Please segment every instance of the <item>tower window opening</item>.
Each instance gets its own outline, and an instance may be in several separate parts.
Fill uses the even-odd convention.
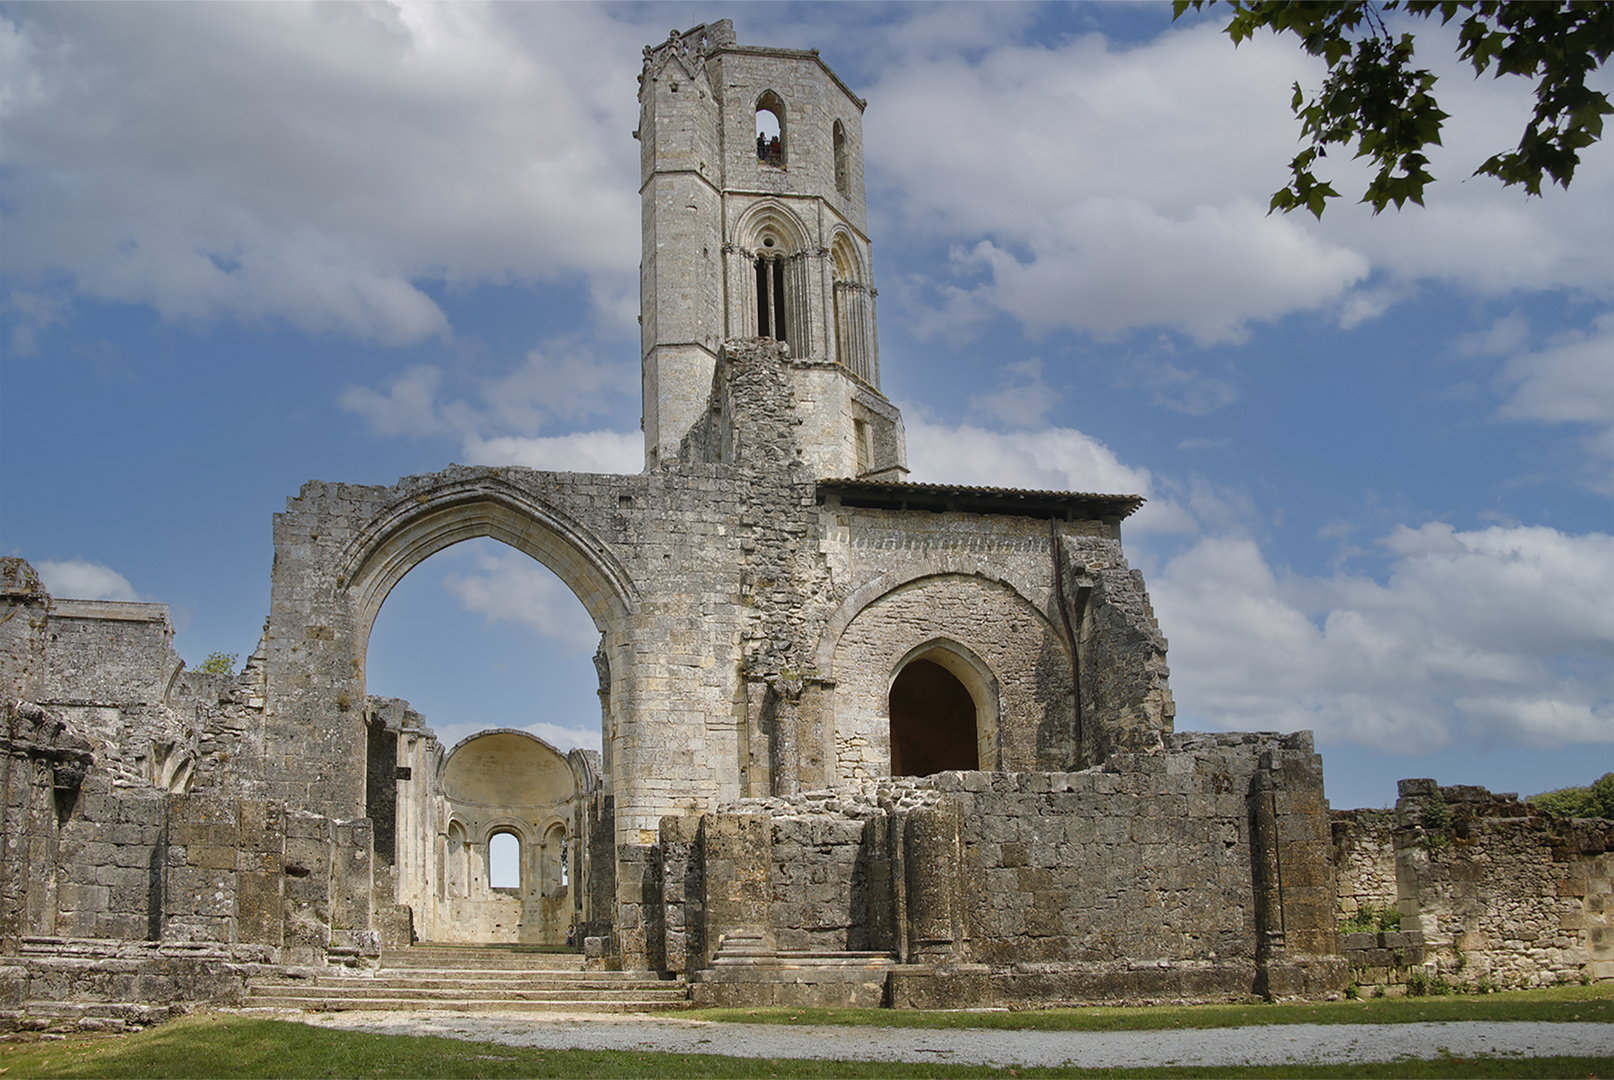
[[[844,124],[838,119],[834,122],[832,133],[835,185],[838,192],[844,196],[850,194],[850,173]]]
[[[756,144],[758,161],[777,167],[783,167],[785,163],[785,132],[783,103],[776,93],[769,91],[758,100],[756,112]]]

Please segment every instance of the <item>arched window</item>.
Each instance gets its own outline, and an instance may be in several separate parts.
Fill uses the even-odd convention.
[[[755,259],[758,336],[788,342],[788,334],[792,320],[789,315],[790,297],[787,282],[787,260],[773,237],[763,239],[764,250]]]
[[[850,170],[845,129],[841,120],[837,119],[833,125],[832,133],[835,185],[838,192],[844,196],[850,195]]]
[[[768,338],[788,344],[788,356],[802,359],[829,354],[827,345],[813,346],[815,318],[809,303],[810,288],[822,269],[809,252],[808,231],[789,208],[771,199],[752,208],[734,227],[735,246],[745,252],[746,265],[734,267],[745,275],[736,281],[735,300],[744,305],[733,312],[734,322],[744,327],[744,336]]]
[[[874,357],[874,338],[872,326],[872,292],[863,281],[856,252],[845,233],[837,236],[832,246],[834,327],[837,361],[860,378],[874,386],[879,386]]]
[[[756,121],[757,155],[760,162],[783,169],[786,163],[786,132],[784,103],[777,93],[770,90],[764,93],[758,100],[755,113]]]
[[[542,887],[545,895],[555,895],[568,884],[568,874],[566,866],[567,848],[567,840],[565,827],[557,823],[546,832],[543,847],[543,866]]]
[[[950,671],[935,661],[919,657],[906,664],[892,684],[889,700],[892,775],[923,776],[946,770],[973,770],[979,768],[977,704],[964,684]]]
[[[454,822],[449,825],[447,836],[447,871],[444,886],[445,895],[449,897],[465,897],[469,895],[470,864],[469,859],[469,844],[464,830],[458,822]]]
[[[488,884],[491,889],[519,891],[522,883],[522,853],[520,838],[509,832],[495,832],[488,840]]]

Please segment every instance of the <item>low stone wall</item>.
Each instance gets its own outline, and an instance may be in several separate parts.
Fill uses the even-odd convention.
[[[855,981],[863,994],[872,967],[851,954],[884,954],[889,1003],[925,1007],[1067,1001],[1207,1000],[1339,994],[1346,982],[1333,922],[1335,901],[1320,766],[1307,736],[1175,736],[1162,752],[1117,755],[1107,766],[1073,773],[944,772],[927,778],[889,778],[860,787],[741,803],[700,818],[664,818],[660,854],[665,948],[671,970],[693,972],[696,992],[732,1004],[763,1004],[771,983],[819,984],[826,1005]]]
[[[38,1030],[51,1029],[110,1030],[161,1022],[201,1004],[237,1006],[244,1000],[247,979],[271,959],[272,951],[260,946],[227,946],[155,942],[126,942],[65,938],[26,938],[21,944],[22,952],[0,967],[0,1030]]]
[[[1614,978],[1614,820],[1567,818],[1544,812],[1510,794],[1494,794],[1479,786],[1440,786],[1430,779],[1401,780],[1394,812],[1357,811],[1333,814],[1334,858],[1341,885],[1340,911],[1350,915],[1348,904],[1393,907],[1404,939],[1389,951],[1403,955],[1404,962],[1384,963],[1383,946],[1365,947],[1354,939],[1368,935],[1345,935],[1355,982],[1396,992],[1411,986],[1487,990]]]
[[[1423,935],[1417,931],[1374,931],[1341,933],[1342,952],[1349,967],[1351,980],[1359,993],[1400,995],[1406,992],[1409,979],[1413,972],[1422,972],[1425,959]]]

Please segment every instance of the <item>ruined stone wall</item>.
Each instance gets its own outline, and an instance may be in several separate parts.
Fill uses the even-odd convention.
[[[20,557],[0,557],[0,681],[0,690],[6,701],[26,700],[35,702],[41,695],[47,643],[46,624],[50,598],[33,567]]]
[[[1529,986],[1614,977],[1614,820],[1570,819],[1539,812],[1513,795],[1494,795],[1480,787],[1441,787],[1429,780],[1403,780],[1399,785],[1396,869],[1404,928],[1423,932],[1427,963],[1448,980],[1466,985]]]
[[[1155,998],[1228,999],[1257,992],[1277,997],[1340,992],[1346,971],[1334,936],[1328,835],[1319,768],[1307,736],[1177,736],[1167,752],[1120,756],[1105,767],[1078,772],[947,772],[925,778],[886,778],[860,787],[742,802],[713,816],[664,819],[662,847],[668,952],[698,971],[702,952],[713,964],[701,981],[724,989],[714,1000],[744,1002],[744,987],[766,983],[741,961],[756,949],[790,966],[790,956],[882,950],[911,965],[890,975],[898,1005]],[[696,881],[704,883],[704,909],[690,903]],[[722,853],[700,846],[720,836]],[[832,979],[797,972],[796,982]],[[705,946],[691,949],[697,930]]]
[[[1394,810],[1355,809],[1332,811],[1331,828],[1334,847],[1333,855],[1339,901],[1338,913],[1341,919],[1348,920],[1367,910],[1375,912],[1395,912],[1399,918],[1395,865],[1395,835],[1398,825]]]

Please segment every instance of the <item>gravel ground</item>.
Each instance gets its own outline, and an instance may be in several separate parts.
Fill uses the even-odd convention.
[[[1614,1056],[1614,1025],[1589,1023],[1500,1023],[1466,1022],[1371,1025],[1303,1025],[1107,1033],[722,1024],[665,1017],[628,1018],[500,1016],[496,1014],[349,1012],[295,1015],[288,1017],[324,1027],[390,1034],[437,1035],[506,1045],[552,1049],[602,1049],[713,1054],[746,1058],[941,1061],[975,1065],[1111,1067],[1324,1064],[1454,1056]]]

